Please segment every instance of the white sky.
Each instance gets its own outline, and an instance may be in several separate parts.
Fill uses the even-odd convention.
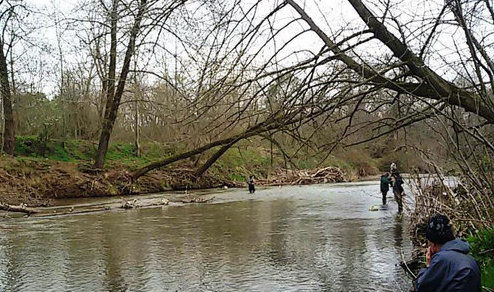
[[[37,30],[33,38],[40,40],[50,48],[30,56],[32,63],[44,64],[45,68],[41,74],[24,76],[24,79],[31,79],[47,96],[52,96],[57,90],[57,82],[59,74],[58,61],[57,41],[54,16],[49,16],[56,10],[60,18],[69,17],[79,12],[74,9],[80,4],[81,0],[26,0],[46,14],[42,20],[35,22],[42,23],[45,27]],[[361,29],[365,26],[347,0],[324,1],[320,0],[307,1],[299,0],[299,4],[306,7],[308,14],[330,35],[344,29],[350,32]],[[431,22],[430,18],[437,15],[444,2],[439,0],[427,1],[397,0],[392,2],[391,12],[402,24],[406,23],[409,30],[403,32],[408,36],[407,40],[413,48],[418,48],[425,38],[423,31],[431,28],[423,24]],[[457,60],[459,56],[451,55],[455,50],[452,40],[462,38],[461,32],[451,29],[442,27],[440,37],[434,40],[434,49],[438,51],[429,62],[435,69],[454,76],[449,67],[443,65],[452,60]],[[298,38],[289,46],[284,51],[288,54],[301,50],[309,50],[316,53],[321,47],[323,42],[313,33],[306,33]],[[64,58],[69,68],[82,60],[82,55],[87,53],[74,50],[78,41],[70,30],[63,35],[63,46]],[[372,42],[355,49],[359,54],[366,57],[368,61],[389,52],[380,43]],[[273,18],[275,27],[280,27],[290,20],[298,16],[291,7],[286,7]],[[302,27],[307,28],[305,24],[301,22],[282,32],[277,38],[278,47],[298,32]],[[279,1],[267,0],[260,6],[266,10],[262,11],[258,15],[266,14]],[[165,46],[172,51],[177,47],[181,50],[173,38],[167,38]],[[398,36],[398,31],[393,29],[394,23],[388,23],[391,30]],[[163,65],[154,63],[157,67],[151,69],[160,71]],[[369,4],[377,15],[382,14],[379,10]],[[268,49],[263,53],[266,58],[272,54]],[[296,58],[290,57],[287,62],[294,62]],[[158,60],[164,56],[154,56]],[[245,1],[246,7],[250,1]],[[178,54],[184,56],[183,52]]]

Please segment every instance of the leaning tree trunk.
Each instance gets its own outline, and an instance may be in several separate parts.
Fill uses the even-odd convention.
[[[3,43],[0,46],[0,83],[2,99],[3,103],[4,119],[4,133],[3,148],[5,152],[11,155],[14,155],[15,141],[14,120],[13,116],[12,103],[12,98],[9,81],[8,75],[7,62],[5,54],[3,48]]]
[[[156,169],[166,166],[177,161],[183,160],[204,152],[208,150],[217,146],[221,146],[226,144],[231,143],[236,140],[240,137],[246,138],[254,135],[258,133],[250,132],[245,132],[241,136],[237,135],[233,137],[228,138],[216,141],[210,143],[195,149],[182,153],[178,154],[162,160],[151,163],[133,172],[132,175],[133,180],[136,180],[150,171]]]
[[[241,140],[260,134],[266,131],[274,130],[282,126],[280,123],[273,123],[274,119],[269,122],[265,121],[258,124],[249,128],[242,133],[223,139],[215,141],[194,149],[183,153],[177,154],[165,159],[151,163],[133,172],[132,175],[133,180],[136,180],[150,171],[156,169],[166,166],[177,161],[189,158],[202,153],[213,148],[219,146],[223,146],[217,154],[219,154],[218,159],[227,149],[221,152],[225,145],[229,145],[229,147],[234,144]]]
[[[150,171],[163,167],[175,162],[195,156],[218,146],[222,146],[222,148],[214,155],[210,159],[213,163],[232,145],[242,140],[267,132],[277,130],[287,125],[302,121],[303,117],[288,119],[289,118],[284,119],[281,115],[280,117],[271,117],[264,121],[250,127],[243,132],[224,139],[218,140],[194,149],[189,151],[174,155],[165,159],[151,163],[135,171],[131,175],[133,180],[136,180]],[[208,163],[202,167],[206,167]]]
[[[409,47],[390,32],[387,29],[384,24],[380,22],[364,4],[361,0],[348,0],[368,27],[373,33],[375,38],[382,42],[386,47],[392,51],[394,55],[407,65],[412,76],[418,77],[425,82],[398,82],[391,80],[380,74],[369,65],[357,62],[356,59],[347,54],[335,43],[324,32],[310,17],[304,9],[293,0],[284,0],[296,10],[301,17],[335,55],[335,58],[345,63],[348,67],[361,76],[370,84],[379,85],[400,93],[412,93],[413,95],[441,101],[454,106],[458,106],[485,119],[489,124],[494,124],[494,109],[484,102],[480,102],[481,98],[473,92],[458,87],[443,78],[425,64],[419,56],[415,55]]]
[[[198,178],[204,174],[222,155],[236,143],[241,140],[240,138],[238,139],[233,141],[223,146],[216,152],[199,168],[195,171],[195,177]]]

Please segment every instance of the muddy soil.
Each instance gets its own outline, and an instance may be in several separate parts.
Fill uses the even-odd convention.
[[[147,194],[175,190],[205,189],[229,187],[245,187],[245,183],[206,173],[199,178],[195,178],[193,169],[186,166],[177,166],[154,171],[142,177],[136,181],[132,181],[130,170],[122,166],[102,171],[96,171],[89,166],[74,163],[50,161],[22,160],[6,157],[0,157],[0,209],[9,210],[26,207],[44,207],[53,205],[54,200],[68,198],[109,197],[117,197],[142,194]],[[346,181],[344,173],[337,168],[330,167],[317,170],[278,170],[273,177],[256,179],[256,185],[293,185],[335,182]]]

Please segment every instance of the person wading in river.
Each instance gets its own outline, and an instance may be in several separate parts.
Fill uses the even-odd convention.
[[[380,179],[380,188],[382,195],[382,204],[385,205],[386,205],[387,193],[389,191],[389,187],[391,184],[390,176],[389,173],[386,173],[382,175]]]
[[[252,175],[250,176],[249,177],[249,178],[247,182],[248,184],[249,193],[253,194],[254,193],[255,193],[254,179]]]
[[[448,217],[441,215],[435,215],[430,219],[426,228],[426,236],[429,245],[426,255],[426,268],[419,271],[418,277],[414,282],[414,290],[420,292],[440,292],[445,291],[468,292],[481,292],[481,276],[479,267],[476,261],[468,254],[470,249],[469,244],[459,239],[455,239],[453,231]]]
[[[404,190],[402,185],[404,184],[403,179],[397,170],[392,175],[392,183],[394,198],[398,206],[398,213],[402,213],[403,209],[403,202]]]
[[[396,163],[393,162],[392,164],[391,162],[390,169],[391,174],[393,174],[397,172],[398,171]]]

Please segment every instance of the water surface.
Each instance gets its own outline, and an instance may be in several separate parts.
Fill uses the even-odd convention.
[[[243,189],[218,193],[213,204],[170,206],[160,208],[119,211],[38,219],[14,219],[0,221],[0,291],[235,291],[403,291],[409,288],[409,280],[398,264],[401,252],[408,256],[411,248],[406,222],[396,217],[396,207],[393,200],[388,197],[388,209],[370,213],[369,206],[380,204],[378,182],[355,183],[284,187],[259,190],[251,197]]]

